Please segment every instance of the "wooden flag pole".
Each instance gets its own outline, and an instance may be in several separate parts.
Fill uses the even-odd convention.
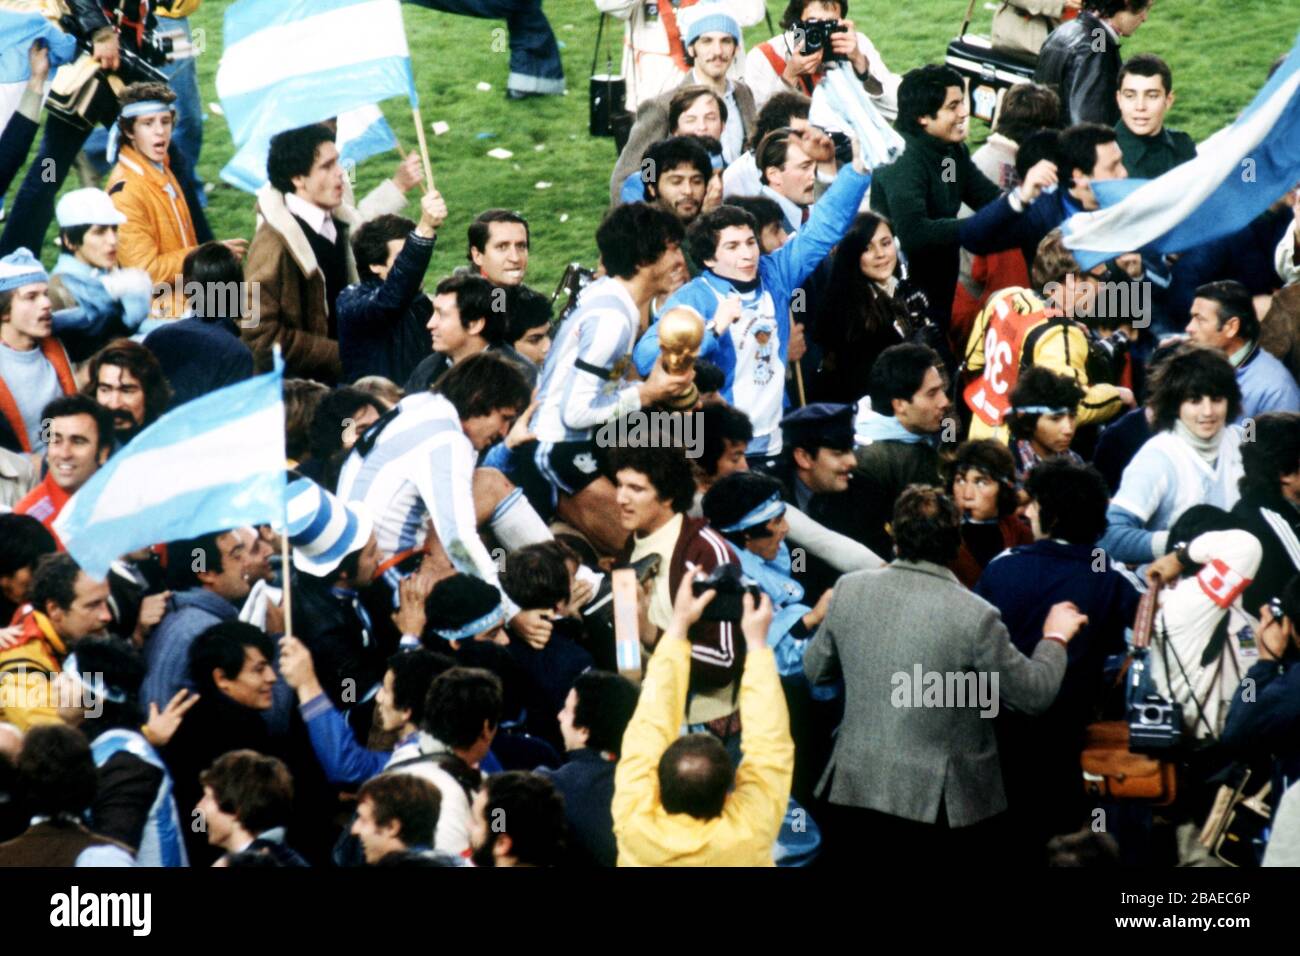
[[[281,536],[282,540],[281,552],[282,556],[282,572],[283,592],[282,607],[284,619],[284,635],[293,635],[292,618],[291,589],[291,576],[292,568],[288,530],[286,525]]]
[[[434,183],[426,136],[419,107],[413,105],[412,110],[421,156],[424,166],[426,182],[426,192],[434,192]]]
[[[804,407],[807,403],[801,365],[799,362],[794,362],[794,371],[800,407]]]

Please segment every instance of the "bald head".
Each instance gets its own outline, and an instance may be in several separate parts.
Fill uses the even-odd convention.
[[[696,818],[706,820],[720,816],[734,777],[734,768],[723,744],[711,734],[696,733],[678,738],[665,751],[659,763],[660,802],[668,813],[684,813]]]

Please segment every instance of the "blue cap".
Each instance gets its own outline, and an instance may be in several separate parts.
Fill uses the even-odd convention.
[[[26,247],[20,247],[10,254],[0,259],[0,292],[8,292],[27,285],[49,281],[48,274],[37,258]]]
[[[732,36],[738,47],[742,44],[742,35],[739,23],[727,7],[718,3],[701,3],[685,9],[679,16],[679,22],[682,22],[684,43],[687,47],[705,33],[718,32],[726,33]]]
[[[782,420],[782,427],[787,443],[801,447],[827,447],[839,450],[845,450],[854,448],[854,413],[852,405],[832,403],[816,403],[794,410]]]

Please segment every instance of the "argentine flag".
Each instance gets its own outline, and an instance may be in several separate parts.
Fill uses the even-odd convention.
[[[239,0],[225,12],[223,50],[215,85],[238,152],[221,174],[225,181],[252,192],[266,182],[265,163],[271,137],[280,132],[339,116],[341,135],[345,120],[352,111],[374,107],[370,122],[357,129],[358,144],[343,159],[355,161],[394,146],[397,141],[374,105],[393,96],[407,96],[412,105],[418,104],[399,0]]]
[[[49,49],[52,75],[54,70],[76,58],[77,48],[75,39],[62,31],[41,12],[49,5],[45,0],[0,0],[0,129],[3,129],[16,109],[30,74],[28,55],[33,42],[38,39],[45,40]]]
[[[285,511],[286,463],[284,432],[283,367],[277,353],[275,370],[195,399],[163,415],[114,456],[67,502],[53,526],[70,555],[92,577],[104,579],[112,562],[125,553],[148,546],[255,523],[283,523]]]
[[[1239,231],[1300,182],[1300,36],[1296,43],[1278,70],[1235,121],[1199,145],[1197,157],[1152,180],[1131,179],[1092,183],[1102,210],[1074,215],[1063,225],[1064,242],[1085,270],[1116,255],[1142,248],[1165,254],[1180,252]]]

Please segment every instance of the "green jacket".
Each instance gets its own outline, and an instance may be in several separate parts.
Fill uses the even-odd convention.
[[[1131,178],[1153,179],[1196,156],[1196,144],[1188,133],[1166,127],[1154,136],[1140,136],[1133,134],[1121,119],[1115,126],[1118,144],[1122,152],[1124,165]]]
[[[905,151],[897,160],[874,171],[870,198],[871,208],[891,220],[896,238],[908,258],[913,282],[926,292],[936,317],[948,317],[959,270],[958,212],[963,202],[977,211],[1001,196],[1001,190],[974,165],[965,144],[942,142],[928,135],[904,132]]]

